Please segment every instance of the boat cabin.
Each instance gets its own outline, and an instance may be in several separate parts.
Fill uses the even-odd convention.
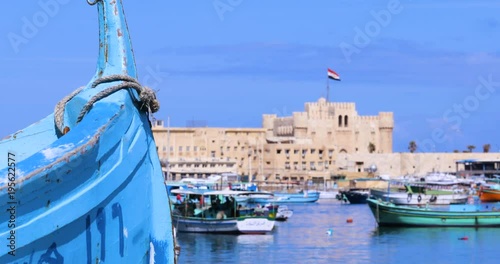
[[[498,178],[500,174],[500,160],[483,160],[467,159],[465,160],[460,160],[456,161],[456,169],[457,177],[465,178],[473,176],[483,175],[487,178]]]

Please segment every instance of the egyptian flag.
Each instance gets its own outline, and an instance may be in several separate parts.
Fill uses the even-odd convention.
[[[338,81],[340,81],[340,76],[334,71],[328,68],[327,75],[328,73],[328,78],[331,79]]]

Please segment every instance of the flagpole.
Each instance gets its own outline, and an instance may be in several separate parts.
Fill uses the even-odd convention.
[[[329,83],[329,79],[328,74],[326,79],[327,81],[327,88],[326,101],[329,102],[329,90],[330,92]]]

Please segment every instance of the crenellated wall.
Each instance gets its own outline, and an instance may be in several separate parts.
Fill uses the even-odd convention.
[[[288,137],[293,136],[294,132],[294,121],[293,117],[284,117],[280,118],[276,118],[274,121],[274,131],[273,135],[276,136],[286,136]]]
[[[375,153],[392,153],[392,132],[394,121],[392,112],[382,112],[378,115],[366,116],[361,116],[357,113],[355,103],[349,102],[327,102],[324,98],[320,98],[317,102],[307,102],[304,106],[305,112],[294,112],[292,116],[284,117],[278,117],[275,115],[263,115],[263,128],[266,129],[266,136],[271,137],[293,137],[302,142],[307,139],[332,148],[344,153],[367,153],[371,151],[369,147],[372,143],[375,148]]]

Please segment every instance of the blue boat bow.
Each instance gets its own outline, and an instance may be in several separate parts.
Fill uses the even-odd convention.
[[[0,154],[5,155],[0,164],[0,204],[4,213],[0,215],[0,240],[8,244],[0,247],[0,263],[45,263],[82,263],[96,263],[100,262],[117,263],[174,263],[174,241],[170,210],[159,161],[149,121],[149,114],[159,108],[152,92],[138,83],[134,58],[121,0],[98,0],[88,3],[98,7],[100,39],[97,72],[88,84],[64,99],[56,107],[55,113],[30,126],[11,135],[0,141]]]

